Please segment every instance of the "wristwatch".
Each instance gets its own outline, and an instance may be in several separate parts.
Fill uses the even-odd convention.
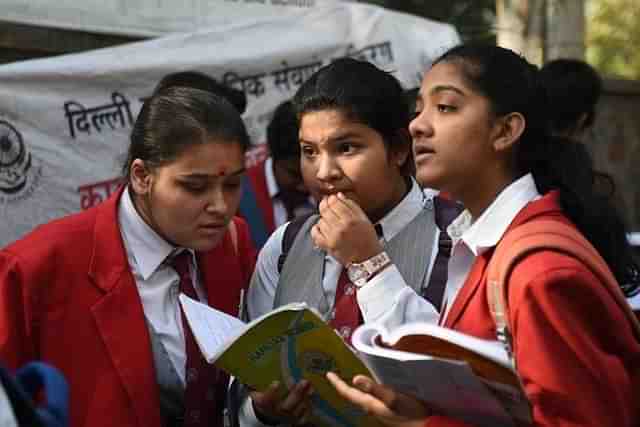
[[[384,251],[360,263],[351,263],[347,268],[347,274],[351,282],[357,287],[361,287],[368,282],[369,279],[386,267],[392,262],[389,257]]]

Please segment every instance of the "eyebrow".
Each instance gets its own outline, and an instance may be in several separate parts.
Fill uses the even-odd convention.
[[[363,136],[355,132],[348,132],[350,131],[330,137],[326,142],[331,144],[335,143],[339,143],[351,139],[361,139]],[[306,140],[301,137],[299,143],[316,144],[316,142]]]
[[[437,85],[430,90],[430,94],[434,94],[445,91],[452,91],[464,96],[465,94],[463,91],[456,87],[451,85]]]

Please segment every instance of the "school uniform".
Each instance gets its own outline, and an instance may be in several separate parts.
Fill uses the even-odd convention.
[[[509,288],[509,311],[517,368],[532,406],[535,426],[636,426],[640,420],[639,401],[633,391],[638,391],[638,372],[633,379],[634,368],[640,364],[640,347],[623,313],[604,287],[584,265],[571,257],[550,251],[540,251],[523,259],[512,273]],[[487,272],[486,268],[496,245],[505,233],[519,225],[535,219],[548,219],[571,223],[561,210],[556,191],[540,197],[531,174],[527,175],[508,186],[473,224],[469,212],[462,213],[447,229],[454,242],[446,293],[447,307],[442,322],[447,327],[485,339],[496,339],[495,325],[486,301]],[[462,426],[467,424],[441,416],[428,418],[425,427]],[[401,284],[402,278],[390,267],[383,278]]]
[[[288,224],[280,227],[269,239],[261,251],[247,296],[248,318],[253,319],[279,306],[290,302],[303,301],[315,308],[329,321],[334,314],[334,303],[338,281],[344,267],[329,255],[313,247],[308,229],[316,222],[311,217],[300,230],[280,272],[278,267],[284,233]],[[398,262],[404,262],[403,274],[412,278],[407,280],[412,285],[404,285],[404,291],[418,296],[428,285],[433,262],[437,251],[438,231],[434,221],[433,203],[430,198],[426,198],[416,182],[412,181],[410,190],[397,206],[378,222],[377,228],[381,230],[383,246],[394,253],[389,255]],[[386,283],[374,288],[366,285],[356,291],[357,303],[365,323],[380,320],[381,313],[386,313],[396,297],[385,289]],[[423,299],[424,304],[408,304],[404,307],[406,312],[394,313],[392,323],[400,323],[407,316],[435,323],[438,318],[438,311]],[[240,422],[242,426],[261,425],[255,417],[251,403],[247,402],[242,407]],[[407,253],[415,255],[407,258]]]
[[[251,167],[247,171],[243,186],[243,193],[240,205],[240,214],[246,219],[249,224],[251,235],[255,246],[260,249],[272,233],[279,227],[287,222],[293,217],[300,216],[315,210],[315,204],[311,196],[306,203],[296,209],[296,212],[288,213],[284,204],[279,197],[280,189],[276,180],[273,168],[273,157],[268,158]]]
[[[161,379],[173,378],[173,386],[184,380],[184,335],[179,318],[177,301],[179,276],[167,263],[166,259],[175,249],[151,230],[138,215],[125,189],[93,209],[57,220],[38,228],[27,236],[0,251],[0,358],[10,367],[15,368],[31,360],[40,359],[58,368],[65,374],[70,386],[71,427],[129,426],[159,427],[163,425],[167,382]],[[253,268],[253,251],[245,221],[235,217],[237,233],[237,254],[229,231],[218,246],[209,251],[194,254],[191,270],[195,287],[201,299],[217,309],[237,316],[241,290],[247,282]],[[220,382],[215,389],[217,396],[223,395],[227,384]]]
[[[426,261],[419,266],[425,270],[420,287],[426,287],[429,281],[429,275],[435,255],[438,230],[433,221],[433,205],[431,200],[426,198],[416,182],[412,181],[411,187],[405,198],[384,217],[378,223],[382,233],[381,237],[383,244],[391,241],[420,214],[427,214],[431,229],[429,243],[420,242],[425,249]],[[282,253],[282,241],[288,223],[277,229],[259,253],[257,264],[247,296],[247,309],[250,320],[270,311],[274,308],[274,299],[283,273],[278,270],[278,262]],[[373,286],[366,285],[359,289],[357,295],[358,303],[365,322],[375,321],[379,320],[380,313],[384,311],[380,304],[384,306],[391,294],[387,294],[381,289],[373,290]],[[314,251],[321,256],[321,287],[325,301],[334,301],[338,279],[344,267],[337,260],[321,251]],[[433,322],[440,315],[433,309],[426,309],[422,305],[415,315]],[[300,265],[304,263],[304,270],[308,272],[310,262],[300,263],[301,257],[293,246],[286,260]],[[305,236],[304,240],[310,240],[310,236],[301,229],[298,236]],[[411,286],[405,285],[406,290],[415,293]]]

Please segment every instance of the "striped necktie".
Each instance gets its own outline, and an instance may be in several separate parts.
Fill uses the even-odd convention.
[[[221,374],[214,366],[207,363],[201,353],[184,314],[181,309],[181,314],[185,339],[186,362],[185,377],[186,388],[185,393],[185,411],[183,427],[198,427],[223,426],[222,413],[224,397],[220,398],[220,394],[216,386],[219,380],[223,379]],[[199,300],[195,289],[190,271],[193,257],[189,251],[184,250],[171,260],[170,264],[180,276],[179,290],[192,299]]]
[[[448,276],[448,262],[451,254],[452,244],[451,239],[446,230],[448,226],[462,211],[461,205],[445,197],[437,196],[434,199],[435,221],[440,231],[438,239],[438,249],[427,287],[423,289],[423,297],[429,301],[440,311],[442,307],[442,303]]]

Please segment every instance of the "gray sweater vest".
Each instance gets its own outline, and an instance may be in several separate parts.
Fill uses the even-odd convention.
[[[316,308],[328,320],[334,302],[327,300],[322,284],[324,269],[325,252],[315,248],[310,235],[310,229],[316,222],[319,216],[315,215],[309,218],[300,229],[284,263],[276,291],[273,308],[293,302],[305,302],[310,306]],[[437,232],[434,216],[433,204],[427,203],[424,209],[406,226],[389,241],[385,245],[385,250],[398,269],[407,284],[420,294],[425,283]]]

